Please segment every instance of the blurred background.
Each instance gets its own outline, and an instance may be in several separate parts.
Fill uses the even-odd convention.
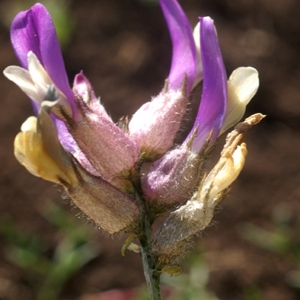
[[[166,299],[277,300],[300,299],[300,127],[300,2],[296,0],[186,0],[180,2],[194,27],[198,16],[208,15],[214,18],[228,75],[238,66],[253,66],[260,72],[260,89],[248,107],[246,116],[260,111],[268,116],[248,133],[247,140],[249,152],[244,170],[232,187],[231,193],[222,204],[212,224],[195,243],[195,250],[186,258],[184,274],[176,277],[164,276]],[[124,258],[119,252],[125,236],[111,238],[91,226],[61,194],[60,188],[31,175],[13,157],[13,141],[21,125],[32,112],[28,99],[13,83],[0,75],[1,104],[0,122],[0,300],[102,299],[147,299],[142,288],[144,281],[140,259],[137,254],[127,252]],[[71,83],[75,74],[82,70],[90,80],[96,92],[115,121],[125,115],[131,116],[143,103],[159,93],[168,74],[172,51],[168,30],[156,0],[90,0],[48,1],[40,1],[46,5],[54,19],[61,42],[67,70]],[[31,1],[0,0],[0,69],[18,63],[10,46],[9,27],[13,17],[18,11],[27,9],[35,3]],[[193,111],[197,109],[199,97],[195,92]],[[214,151],[217,158],[224,139],[220,138],[220,147]]]

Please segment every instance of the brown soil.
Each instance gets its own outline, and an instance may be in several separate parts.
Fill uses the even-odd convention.
[[[289,286],[285,281],[286,274],[297,268],[293,260],[257,247],[242,238],[240,230],[245,223],[251,223],[272,231],[272,211],[277,204],[286,202],[292,209],[292,231],[300,212],[300,150],[300,60],[300,2],[296,0],[242,0],[238,1],[222,0],[186,0],[181,3],[194,26],[199,15],[210,15],[215,21],[228,75],[239,66],[252,66],[259,70],[261,84],[258,93],[248,107],[246,115],[260,111],[268,116],[263,122],[251,130],[247,137],[249,152],[246,165],[240,177],[233,186],[231,194],[223,204],[220,212],[215,217],[215,225],[208,229],[201,240],[210,269],[209,289],[213,291],[223,300],[234,300],[245,299],[243,292],[249,287],[258,287],[261,291],[263,300],[273,300],[300,299],[300,291]],[[90,0],[83,1],[73,0],[70,4],[70,13],[75,22],[75,30],[70,43],[64,50],[65,62],[71,80],[78,71],[83,70],[94,86],[95,91],[115,120],[124,115],[131,116],[138,107],[160,91],[169,70],[171,47],[165,22],[157,5],[145,5],[146,1]],[[21,230],[32,235],[41,235],[54,247],[58,238],[55,229],[38,213],[47,201],[62,202],[56,186],[31,176],[13,157],[13,140],[24,120],[32,114],[29,101],[14,85],[2,76],[0,80],[1,92],[0,129],[0,219],[10,216]],[[119,254],[123,239],[110,239],[95,230],[95,240],[101,245],[102,253],[69,281],[62,294],[61,299],[77,299],[82,295],[115,288],[128,288],[140,286],[144,281],[139,257],[130,253],[124,258]],[[0,295],[0,299],[32,299],[23,271],[6,260],[4,254],[5,242],[0,239]],[[0,70],[11,64],[18,64],[10,45],[8,29],[0,22]]]

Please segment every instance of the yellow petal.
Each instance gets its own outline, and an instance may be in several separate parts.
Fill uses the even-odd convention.
[[[14,154],[17,159],[30,173],[34,175],[55,183],[62,184],[64,181],[71,185],[72,184],[68,177],[62,172],[60,168],[51,158],[44,150],[40,136],[34,132],[30,131],[21,132],[16,136],[14,144]]]
[[[42,107],[39,114],[38,118],[31,116],[22,124],[21,129],[22,131],[16,136],[14,144],[14,154],[18,161],[32,174],[52,182],[60,184],[67,184],[73,187],[77,186],[77,177],[75,173],[69,156],[61,146],[58,139],[56,129],[54,124],[46,109]]]

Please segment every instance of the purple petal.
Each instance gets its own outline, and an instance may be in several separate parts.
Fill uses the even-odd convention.
[[[193,85],[196,74],[196,49],[191,28],[186,16],[177,1],[173,0],[160,0],[160,4],[162,8],[166,21],[168,25],[172,41],[173,49],[172,61],[171,68],[168,79],[170,88],[176,90],[181,89],[185,75],[187,78],[187,93],[189,93]]]
[[[202,97],[198,113],[192,130],[186,140],[187,141],[191,136],[194,129],[198,126],[197,133],[193,143],[192,148],[196,152],[200,151],[211,131],[212,133],[211,143],[215,142],[219,134],[222,125],[226,110],[227,96],[227,78],[225,69],[213,21],[210,17],[200,18],[200,35],[201,53],[203,68],[203,90]]]
[[[55,118],[53,118],[58,132],[58,135],[60,142],[65,150],[70,153],[74,155],[78,149],[78,146],[73,138],[69,132],[64,122]]]
[[[28,10],[18,13],[12,22],[11,31],[11,42],[17,57],[24,68],[28,69],[27,56],[28,52],[31,51],[36,55],[58,89],[62,91],[73,106],[73,99],[74,97],[71,89],[69,85],[59,43],[51,16],[42,4],[37,3]]]
[[[100,172],[99,174],[90,163],[84,154],[80,149],[76,142],[72,136],[69,132],[64,122],[55,118],[54,119],[54,120],[57,130],[59,140],[61,144],[65,150],[73,155],[84,169],[95,176],[100,176]]]

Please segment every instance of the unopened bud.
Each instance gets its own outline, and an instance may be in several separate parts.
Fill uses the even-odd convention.
[[[187,108],[188,99],[181,90],[176,91],[162,91],[157,97],[153,98],[151,102],[145,103],[133,116],[129,124],[129,135],[137,144],[143,154],[144,158],[152,161],[164,155],[173,145],[175,137],[180,127],[182,120]]]
[[[142,179],[142,185],[143,191],[148,203],[152,206],[165,209],[171,209],[184,203],[191,197],[199,182],[201,168],[204,160],[203,158],[189,149],[186,145],[183,145],[169,152],[151,166],[147,174]]]
[[[139,159],[139,149],[135,142],[115,124],[112,121],[99,101],[100,100],[95,98],[88,81],[83,74],[78,74],[75,79],[74,86],[74,91],[76,94],[76,99],[81,115],[75,120],[71,119],[67,120],[67,125],[70,133],[73,137],[81,150],[94,168],[100,173],[103,178],[109,182],[113,182],[118,177],[120,177],[133,168]]]

